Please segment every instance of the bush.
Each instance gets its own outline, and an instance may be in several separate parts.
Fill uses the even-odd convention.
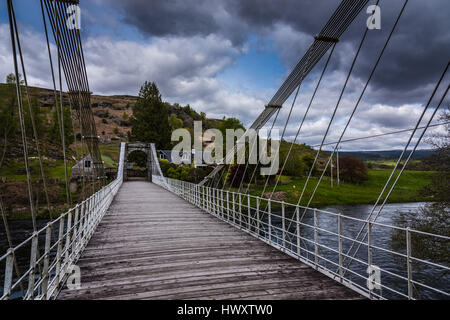
[[[357,184],[362,182],[368,180],[368,170],[365,164],[361,159],[354,157],[349,156],[339,157],[339,170],[340,178],[344,181]]]

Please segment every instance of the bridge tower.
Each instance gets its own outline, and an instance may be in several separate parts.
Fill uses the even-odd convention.
[[[141,151],[145,153],[147,157],[147,180],[152,183],[152,157],[151,144],[149,143],[134,142],[132,143],[125,143],[125,154],[124,161],[123,180],[126,181],[128,180],[128,174],[127,170],[128,166],[128,158],[131,153],[137,151]]]

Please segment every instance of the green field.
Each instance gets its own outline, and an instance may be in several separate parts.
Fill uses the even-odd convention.
[[[26,181],[26,173],[24,165],[24,161],[21,159],[14,159],[5,164],[0,170],[0,177],[6,177],[7,181]],[[64,179],[65,171],[64,164],[63,160],[43,160],[43,165],[45,176],[48,178],[58,178],[62,180]],[[37,181],[35,180],[41,179],[39,163],[39,160],[33,159],[29,161],[31,177],[32,181]],[[68,173],[69,179],[71,174],[71,169],[75,162],[71,160],[68,164]]]
[[[316,192],[315,196],[311,204],[313,206],[319,206],[341,204],[363,204],[374,203],[379,195],[392,170],[369,170],[369,180],[359,185],[341,182],[339,188],[334,180],[334,187],[331,186],[329,177],[324,177]],[[421,194],[420,190],[430,183],[433,172],[427,171],[404,171],[388,200],[391,203],[431,201],[432,199]],[[286,202],[297,203],[299,197],[303,188],[306,178],[294,178],[282,176],[281,182],[275,191],[285,192],[287,197]],[[319,178],[311,178],[302,200],[301,204],[305,205],[309,199]],[[259,186],[250,189],[250,194],[260,196],[264,186]],[[268,186],[265,192],[271,192],[273,187]]]

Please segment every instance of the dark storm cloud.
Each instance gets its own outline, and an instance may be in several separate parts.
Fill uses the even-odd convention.
[[[275,48],[289,70],[303,54],[312,40],[312,36],[320,31],[340,1],[336,0],[319,1],[315,0],[245,0],[183,0],[161,1],[131,0],[127,1],[112,0],[112,5],[121,10],[123,21],[138,28],[144,34],[150,36],[190,36],[216,34],[230,40],[236,46],[241,46],[250,32],[265,37],[272,36],[279,47]],[[411,0],[408,5],[371,83],[371,94],[366,97],[367,101],[375,103],[383,99],[384,103],[396,105],[421,101],[430,93],[430,87],[438,78],[450,55],[450,19],[446,16],[450,10],[450,0],[421,1]],[[382,47],[403,4],[403,0],[380,1],[381,13],[381,30],[370,30],[353,75],[365,81]],[[366,20],[368,15],[363,11],[343,36],[330,66],[331,70],[340,70],[346,72],[364,30]]]
[[[193,36],[200,35],[219,34],[231,40],[235,43],[242,43],[245,39],[245,34],[242,32],[243,24],[239,22],[233,14],[233,11],[228,2],[219,0],[199,0],[191,1],[181,0],[159,1],[134,0],[130,1],[114,0],[107,3],[119,8],[122,15],[123,22],[136,26],[142,32],[147,35],[156,36],[165,36],[169,35],[182,36]]]

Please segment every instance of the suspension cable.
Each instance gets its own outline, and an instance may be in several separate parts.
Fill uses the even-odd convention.
[[[36,149],[38,157],[40,172],[43,182],[44,191],[48,212],[49,212],[50,220],[52,220],[52,216],[49,197],[43,165],[40,147],[39,138],[36,127],[35,120],[30,97],[29,90],[28,82],[25,68],[21,46],[20,41],[19,34],[17,26],[15,14],[13,6],[11,6],[11,11],[15,33],[18,52],[19,54],[22,70],[24,79],[25,89],[28,107],[29,112],[32,126],[33,134],[35,141]],[[35,210],[40,210],[37,206]]]
[[[25,125],[24,123],[23,110],[22,99],[19,76],[17,56],[14,30],[12,16],[12,0],[7,0],[8,8],[8,12],[10,28],[10,32],[12,48],[15,74],[16,80],[16,91],[18,103],[18,109],[22,140],[24,155],[24,161],[26,172],[28,191],[28,195],[30,206],[32,223],[33,225],[33,231],[36,232],[37,228],[36,222],[35,209],[33,203],[32,189],[30,169],[29,167],[28,150]]]
[[[434,89],[432,94],[429,99],[427,104],[422,113],[418,121],[414,130],[411,134],[392,172],[379,196],[376,202],[373,206],[369,214],[358,233],[353,242],[347,253],[349,255],[354,246],[356,241],[364,230],[366,226],[370,220],[379,202],[390,182],[408,147],[420,124],[434,97],[436,92],[440,85],[449,67],[450,63],[449,61],[446,67],[437,84]],[[394,181],[387,194],[383,202],[373,220],[374,223],[381,213],[390,195],[395,187],[403,172],[411,158],[421,141],[425,133],[445,98],[448,92],[450,85],[448,85],[444,93],[441,98],[439,103],[430,117],[424,129],[415,144],[414,148],[409,154],[399,173]],[[361,242],[355,251],[353,257],[358,252],[361,245]],[[367,235],[367,231],[362,240],[363,242]],[[352,262],[350,261],[348,265]]]
[[[366,38],[368,32],[368,28],[366,27],[359,45],[352,62],[351,66],[349,70],[345,81],[332,115],[327,128],[323,137],[320,148],[317,151],[315,157],[308,174],[307,180],[306,180],[299,198],[296,205],[299,205],[305,192],[307,186],[311,177],[313,171],[318,159],[319,155],[329,131],[337,111],[346,88],[350,77],[354,68],[356,62]],[[378,5],[379,0],[377,0]]]
[[[274,187],[273,188],[270,196],[269,199],[272,199],[272,197],[277,187],[280,180],[282,174],[288,161],[294,145],[296,142],[303,125],[311,106],[313,102],[318,89],[321,83],[323,77],[327,69],[330,60],[333,54],[336,44],[336,42],[333,46],[327,59],[321,74],[319,78],[315,88],[312,96],[307,107],[297,131],[294,139],[291,143],[286,157],[282,167],[278,176]]]
[[[252,181],[259,166],[259,160],[255,166],[248,184],[245,193],[248,194],[250,185]],[[270,129],[270,130],[268,134],[268,141],[271,137],[271,134],[278,117],[280,110],[279,108],[276,113]],[[259,131],[258,129],[258,134],[257,139],[259,139]]]
[[[405,0],[405,1],[401,9],[386,41],[372,69],[370,74],[360,95],[345,126],[340,136],[339,142],[343,137],[350,123],[364,95],[382,57],[388,45],[404,11],[409,0]],[[324,170],[323,171],[321,176],[315,187],[313,192],[307,204],[302,217],[306,214],[307,208],[309,206],[313,199],[318,187],[329,164],[332,157],[339,146],[338,142],[329,158]]]

